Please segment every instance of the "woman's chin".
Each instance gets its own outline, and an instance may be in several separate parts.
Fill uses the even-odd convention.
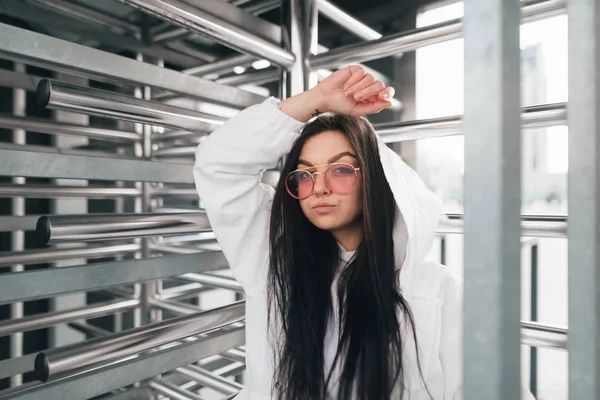
[[[320,215],[312,216],[310,219],[313,225],[322,230],[327,230],[329,231],[338,229],[346,224],[340,221],[336,218],[332,218],[332,216],[324,215],[326,216]]]

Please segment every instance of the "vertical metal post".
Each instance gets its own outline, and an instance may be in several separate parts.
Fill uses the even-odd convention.
[[[530,248],[531,260],[531,295],[530,316],[531,321],[538,321],[538,245],[536,240],[536,243],[532,244]],[[530,390],[535,398],[537,395],[537,348],[533,346],[530,349]]]
[[[504,400],[520,398],[520,145],[520,57],[519,40],[520,0],[466,0],[464,22],[465,64],[465,108],[464,125],[465,147],[465,213],[464,222],[465,250],[464,273],[465,277],[464,368],[464,399]]]
[[[308,54],[317,54],[318,48],[318,38],[317,34],[318,24],[318,11],[317,0],[290,0],[281,2],[282,22],[282,42],[284,48],[292,52],[296,56],[296,61],[289,71],[282,71],[281,90],[281,98],[289,97],[300,93],[314,86],[318,83],[318,78],[316,73],[311,71],[308,65]]]
[[[13,89],[13,115],[22,117],[26,115],[26,93],[24,89]],[[10,358],[17,358],[23,355],[23,333],[19,332],[10,336]],[[11,238],[11,251],[15,252],[24,250],[25,240],[25,235],[23,230],[12,231]],[[12,199],[12,216],[25,216],[25,199],[21,197],[16,197]],[[11,304],[11,319],[23,318],[24,314],[22,302],[16,302]],[[15,129],[13,132],[13,143],[20,145],[26,145],[26,132],[22,129]],[[18,374],[11,377],[10,384],[13,388],[22,384],[22,375]],[[15,63],[14,68],[16,72],[22,73],[26,73],[25,64]],[[13,177],[13,183],[18,184],[25,184],[25,177]],[[24,266],[20,264],[12,266],[12,272],[20,272],[24,270]]]
[[[568,342],[569,362],[569,399],[590,400],[600,399],[600,163],[600,48],[600,3],[596,0],[569,0],[567,9],[568,13],[569,83],[568,121],[569,131],[568,211],[569,281],[569,338]]]

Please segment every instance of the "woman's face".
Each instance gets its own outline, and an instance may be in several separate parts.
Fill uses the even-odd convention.
[[[319,228],[325,230],[334,231],[347,228],[355,225],[362,215],[362,184],[361,173],[360,169],[357,173],[356,183],[349,193],[343,194],[334,192],[326,183],[324,173],[314,174],[314,191],[307,199],[299,200],[302,211],[309,221]],[[337,163],[349,164],[357,168],[359,167],[356,152],[344,134],[337,131],[326,131],[312,137],[305,143],[299,156],[298,169],[305,169],[309,172],[325,172],[328,164]],[[348,179],[350,169],[343,167],[331,171],[330,178],[335,175],[335,179]],[[334,186],[331,182],[329,186]]]

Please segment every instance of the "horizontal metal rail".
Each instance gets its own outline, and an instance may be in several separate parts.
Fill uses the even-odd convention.
[[[241,109],[263,101],[264,97],[232,87],[224,86],[199,78],[91,48],[12,26],[4,24],[0,24],[0,57],[53,70],[81,75],[92,78],[99,78],[113,82],[145,86],[149,86],[158,90],[163,90],[211,102]]]
[[[80,125],[68,124],[28,117],[22,117],[3,114],[0,114],[0,127],[7,129],[24,129],[28,131],[51,134],[72,136],[75,137],[87,137],[92,139],[112,141],[113,142],[130,143],[141,140],[141,136],[135,132],[119,131]]]
[[[309,57],[309,66],[314,72],[318,69],[338,67],[344,65],[369,61],[412,51],[422,47],[462,37],[462,19],[457,19],[443,23],[383,37],[379,39],[341,47]],[[522,1],[522,21],[527,22],[564,13],[566,5],[565,0],[548,0],[544,1],[534,0]]]
[[[522,220],[521,224],[522,230],[521,232],[522,236],[563,238],[567,238],[567,220],[565,216],[540,216],[522,215]],[[463,234],[463,224],[462,215],[456,214],[450,214],[442,218],[437,232],[448,234]]]
[[[77,371],[95,364],[124,359],[169,343],[179,341],[185,338],[197,335],[244,320],[245,301],[239,301],[229,305],[187,316],[173,318],[166,321],[87,341],[84,344],[65,349],[58,348],[39,353],[35,362],[35,372],[38,379],[44,382],[50,378],[59,374]]]
[[[377,124],[374,126],[377,132],[381,137],[383,141],[388,143],[424,139],[462,134],[462,115],[453,116],[420,120]],[[548,104],[524,107],[522,110],[522,129],[535,129],[566,124],[566,103],[556,103],[554,104]]]
[[[166,278],[192,272],[202,272],[223,269],[228,267],[227,261],[221,252],[204,252],[188,255],[178,255],[166,257],[88,264],[76,266],[18,272],[5,273],[1,275],[2,285],[0,292],[0,304],[21,300],[48,297],[63,293],[79,291],[96,290],[113,286],[125,285],[149,280]]]
[[[243,288],[235,279],[228,277],[211,274],[199,273],[190,273],[179,276],[179,278],[204,285],[219,288],[231,290],[239,292],[243,292]]]
[[[100,180],[119,181],[132,181],[178,183],[193,183],[193,176],[192,171],[186,168],[182,168],[181,164],[149,161],[81,155],[62,154],[51,152],[20,150],[0,148],[0,175],[51,178]]]
[[[203,386],[214,390],[226,395],[231,395],[237,393],[244,388],[243,386],[235,382],[230,381],[216,374],[194,365],[190,365],[185,367],[181,367],[175,370]]]
[[[118,0],[139,9],[160,19],[166,20],[219,42],[230,48],[268,60],[274,64],[289,69],[295,61],[295,56],[290,52],[283,49],[279,45],[250,33],[228,22],[213,16],[204,11],[178,0]]]
[[[163,395],[170,399],[175,400],[202,400],[202,398],[195,394],[189,391],[183,389],[176,385],[172,383],[166,382],[160,379],[155,378],[149,381],[149,387],[158,393]]]
[[[195,212],[193,213],[132,214],[99,214],[77,215],[59,215],[45,216],[40,218],[36,227],[36,233],[42,242],[48,244],[64,242],[84,241],[107,240],[122,238],[129,238],[208,231],[211,229],[205,212]]]
[[[63,323],[75,321],[75,320],[92,318],[112,314],[118,312],[123,312],[137,307],[140,303],[139,299],[128,299],[130,300],[109,301],[100,303],[90,304],[83,307],[40,314],[12,320],[4,321],[0,323],[0,337],[12,334],[18,332],[24,332],[48,327]]]
[[[0,252],[0,267],[22,264],[26,265],[33,264],[48,263],[57,261],[86,258],[84,259],[100,258],[110,256],[123,255],[138,251],[142,248],[139,244],[132,243],[128,244],[119,244],[91,245],[74,247],[70,247],[33,249],[16,252]]]
[[[44,79],[38,85],[36,96],[38,104],[42,107],[126,120],[141,123],[207,133],[224,123],[225,119],[191,110],[123,95],[111,92],[88,88]]]
[[[244,343],[245,336],[244,329],[240,328],[223,329],[207,334],[201,339],[185,343],[171,348],[144,353],[121,362],[115,363],[72,375],[59,378],[48,382],[14,390],[10,389],[4,393],[13,400],[34,400],[63,399],[65,393],[73,393],[78,398],[91,398],[151,377],[157,376],[173,370],[183,365],[188,365],[206,357],[221,353]]]
[[[136,188],[114,187],[73,186],[39,185],[30,185],[12,184],[8,183],[6,184],[0,184],[0,197],[10,197],[41,198],[72,197],[95,198],[108,198],[135,197],[141,195],[141,190]]]

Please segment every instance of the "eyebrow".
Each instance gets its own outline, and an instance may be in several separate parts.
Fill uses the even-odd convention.
[[[357,156],[348,151],[346,151],[337,154],[331,157],[328,161],[328,163],[332,163],[336,161],[345,156],[349,156],[354,158],[357,159]],[[315,165],[311,163],[301,159],[299,159],[297,164],[302,164],[313,167]]]

